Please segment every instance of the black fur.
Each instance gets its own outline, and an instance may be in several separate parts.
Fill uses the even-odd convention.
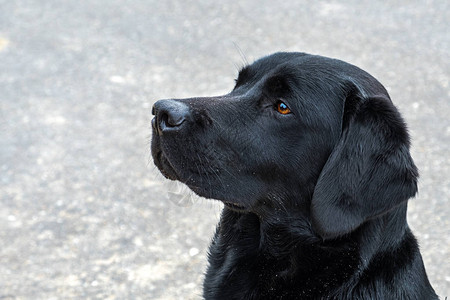
[[[209,299],[438,299],[427,278],[417,243],[406,222],[407,200],[416,194],[418,173],[409,152],[409,137],[404,122],[383,86],[366,72],[342,61],[300,53],[278,53],[263,58],[241,70],[234,89],[229,94],[218,97],[158,101],[154,107],[152,153],[156,165],[167,178],[181,181],[201,196],[222,201],[225,205],[209,254],[209,264],[204,283],[204,298]],[[282,101],[291,112],[283,115],[276,109]]]

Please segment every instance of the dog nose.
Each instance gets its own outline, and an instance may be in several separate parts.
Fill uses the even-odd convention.
[[[189,107],[184,103],[174,100],[158,100],[154,105],[152,109],[152,114],[156,116],[152,121],[152,125],[155,130],[161,135],[166,132],[171,131],[177,131],[182,128],[184,123],[190,114]]]

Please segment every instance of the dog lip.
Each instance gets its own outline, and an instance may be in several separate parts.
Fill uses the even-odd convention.
[[[159,167],[158,168],[162,174],[162,175],[171,180],[178,180],[178,176],[175,170],[170,163],[164,156],[161,150],[156,155],[156,159],[158,162]]]

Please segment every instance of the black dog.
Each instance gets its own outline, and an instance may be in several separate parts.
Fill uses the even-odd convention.
[[[158,101],[154,106],[152,153],[156,165],[167,178],[181,181],[200,196],[220,200],[226,205],[211,245],[203,293],[206,299],[438,299],[428,280],[416,241],[406,222],[407,200],[416,194],[418,173],[409,151],[409,138],[404,121],[391,101],[387,92],[377,80],[359,68],[338,60],[300,53],[278,53],[259,60],[241,70],[234,88],[229,94],[218,97]]]

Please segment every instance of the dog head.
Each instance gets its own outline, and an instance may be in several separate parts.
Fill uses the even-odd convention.
[[[217,97],[163,100],[156,102],[153,109],[153,121],[152,154],[156,165],[167,178],[181,181],[200,196],[220,200],[229,208],[239,212],[254,212],[258,214],[276,211],[307,211],[317,233],[324,238],[332,238],[350,232],[369,219],[379,216],[407,200],[417,192],[417,170],[409,154],[409,139],[405,124],[382,85],[370,75],[356,67],[338,60],[298,53],[278,53],[259,60],[241,70],[234,88],[229,94]]]

